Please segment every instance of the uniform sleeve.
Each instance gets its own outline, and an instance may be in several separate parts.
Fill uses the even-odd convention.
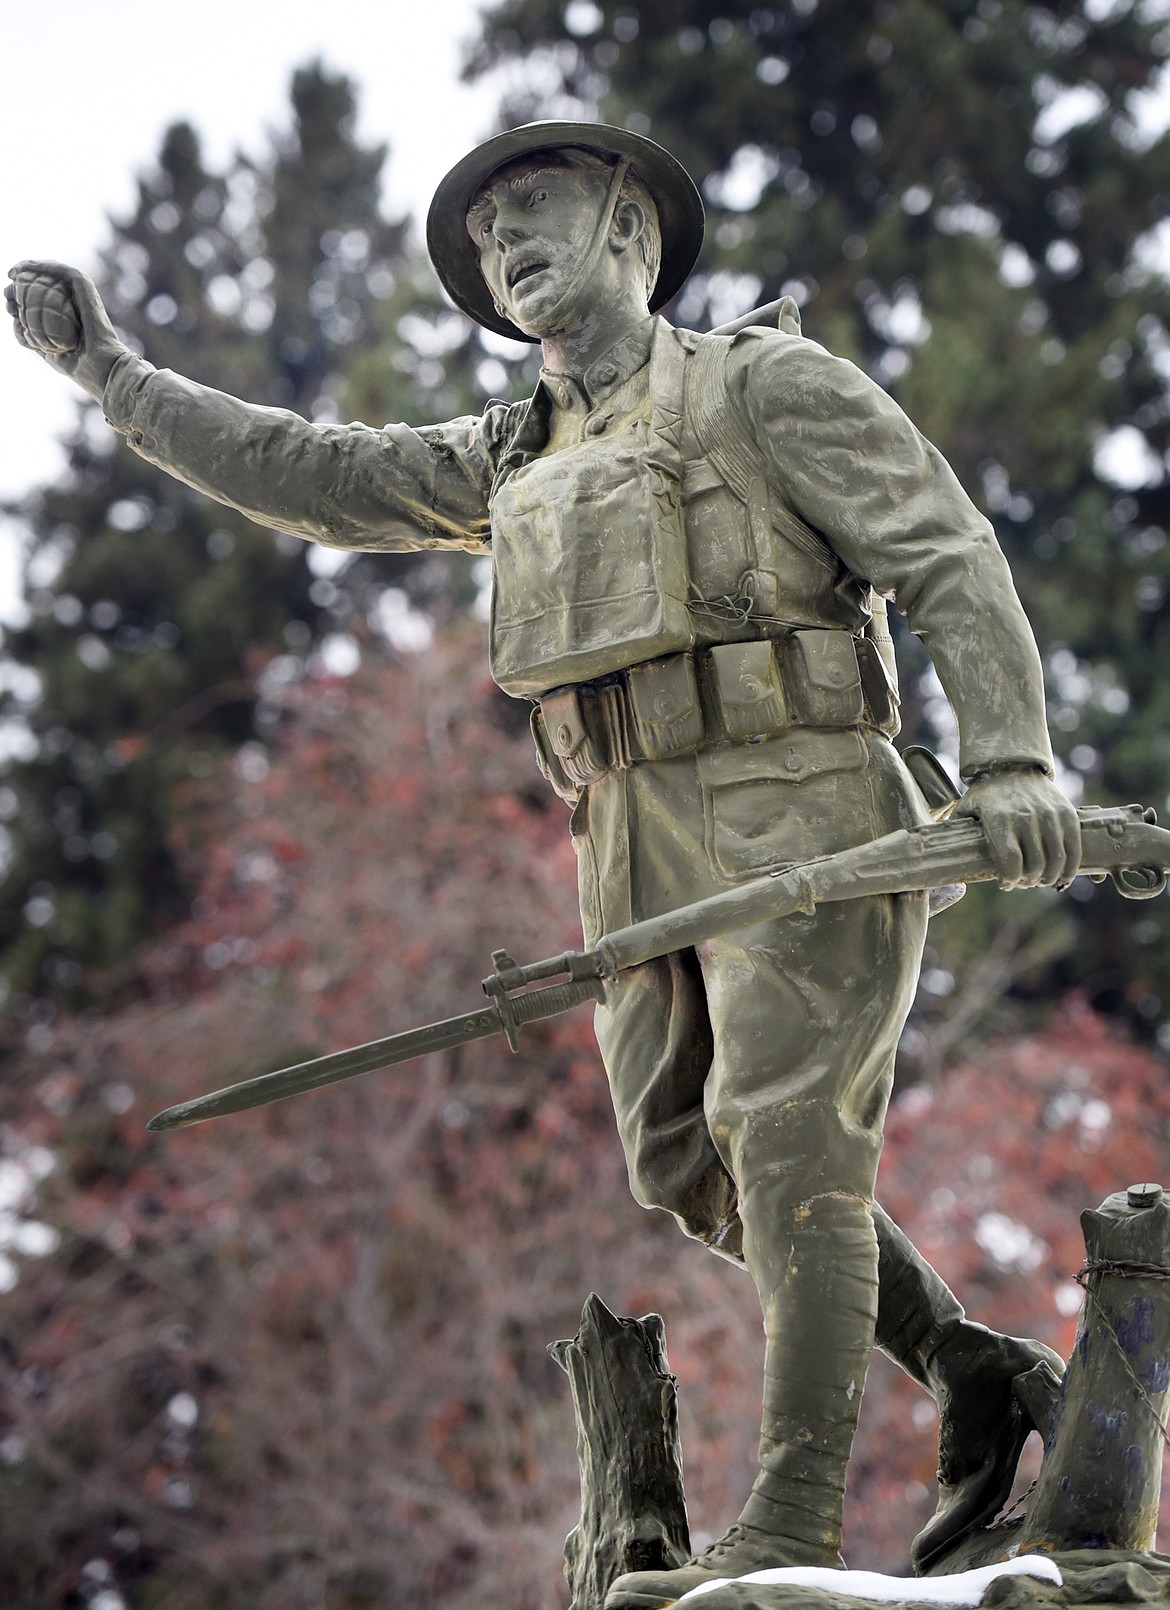
[[[509,410],[495,404],[481,420],[467,418],[427,428],[315,425],[287,410],[252,405],[152,366],[132,353],[118,360],[107,384],[103,404],[107,420],[141,456],[206,494],[260,522],[342,550],[379,551],[442,547],[482,552],[489,539],[487,499]]]
[[[992,527],[971,503],[948,464],[886,393],[855,366],[798,337],[776,336],[737,343],[729,383],[738,387],[759,443],[767,449],[773,492],[824,537],[853,575],[893,600],[927,648],[958,718],[964,778],[996,765],[1026,764],[1053,771],[1045,714],[1043,673],[1035,641]]]

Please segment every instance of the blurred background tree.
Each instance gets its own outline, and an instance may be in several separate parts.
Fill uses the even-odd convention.
[[[722,1530],[750,1481],[759,1411],[759,1315],[749,1283],[630,1202],[586,1013],[534,1030],[517,1059],[485,1046],[178,1136],[147,1137],[146,1115],[196,1091],[469,1004],[493,944],[542,955],[577,938],[563,812],[535,780],[519,708],[486,683],[472,566],[425,556],[315,557],[173,484],[118,445],[88,407],[72,442],[70,477],[27,501],[29,626],[7,634],[7,716],[27,733],[0,786],[11,844],[0,926],[10,996],[0,1162],[0,1599],[40,1610],[220,1610],[561,1604],[559,1545],[577,1510],[569,1396],[543,1345],[572,1331],[589,1288],[623,1312],[663,1311],[681,1393],[688,1490],[697,1542]],[[1149,133],[1147,98],[1170,52],[1162,5],[961,3],[510,0],[489,8],[470,71],[505,76],[502,117],[599,114],[648,132],[680,155],[703,185],[712,220],[703,262],[671,315],[701,328],[787,290],[801,300],[807,334],[867,367],[940,445],[1001,532],[1043,646],[1064,780],[1087,799],[1166,801],[1166,347],[1161,223],[1170,207],[1166,141]],[[883,1198],[983,1320],[1071,1345],[1080,1209],[1131,1178],[1168,1176],[1165,1066],[1125,1040],[1124,1020],[1156,1035],[1170,942],[1162,909],[1079,888],[1078,898],[976,891],[935,927],[888,1131]],[[432,420],[480,410],[486,394],[523,395],[535,362],[478,335],[441,301],[414,234],[377,210],[383,154],[354,138],[354,87],[310,66],[295,76],[291,127],[265,153],[207,172],[193,130],[174,128],[104,258],[103,286],[121,328],[158,364],[315,418]],[[933,1410],[876,1361],[851,1486],[847,1545],[854,1563],[903,1570],[910,1536],[932,1507]],[[909,736],[953,745],[948,715],[919,645],[903,640]]]

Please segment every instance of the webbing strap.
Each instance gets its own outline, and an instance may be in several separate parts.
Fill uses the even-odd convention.
[[[727,381],[732,339],[700,335],[688,368],[685,403],[690,424],[698,445],[736,498],[745,505],[757,572],[769,570],[769,534],[775,528],[804,553],[836,574],[839,560],[824,539],[787,506],[768,497],[766,459],[755,441],[753,425]]]
[[[687,369],[685,396],[687,418],[697,444],[731,492],[745,507],[756,575],[768,577],[771,532],[776,529],[798,549],[836,574],[840,563],[825,539],[783,503],[769,498],[765,458],[755,439],[753,424],[727,380],[733,338],[716,335],[698,336]],[[893,688],[898,684],[885,597],[870,588],[871,619],[865,631],[878,648]],[[799,314],[793,309],[781,308],[781,322],[790,334],[800,334]],[[761,613],[774,613],[779,600],[773,601],[769,611],[758,598]]]
[[[653,409],[652,436],[660,439],[667,450],[674,474],[681,474],[682,431],[687,353],[672,327],[665,320],[659,320],[654,336],[650,359],[649,388]]]

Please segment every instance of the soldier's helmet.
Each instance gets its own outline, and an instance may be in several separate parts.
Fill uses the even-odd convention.
[[[521,126],[489,138],[454,165],[439,184],[428,213],[427,245],[439,279],[454,302],[479,324],[499,334],[529,342],[535,340],[498,312],[481,274],[476,249],[466,229],[466,216],[472,200],[499,169],[522,157],[548,151],[585,150],[613,163],[624,157],[652,196],[658,212],[662,246],[661,266],[648,304],[652,312],[670,300],[683,284],[695,262],[703,239],[704,217],[702,201],[691,177],[677,160],[654,141],[625,129],[600,123],[546,120]]]

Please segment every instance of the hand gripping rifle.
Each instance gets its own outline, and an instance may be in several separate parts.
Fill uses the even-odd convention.
[[[260,1076],[171,1107],[149,1120],[149,1130],[167,1130],[268,1103],[433,1052],[503,1033],[514,1052],[522,1026],[558,1015],[588,1001],[605,1002],[607,983],[625,970],[738,929],[799,912],[811,913],[822,903],[864,896],[938,889],[997,877],[981,826],[975,819],[960,818],[891,833],[871,842],[763,876],[658,917],[640,921],[603,937],[592,951],[566,953],[524,967],[502,951],[493,952],[494,973],[482,983],[489,1004],[465,1014]],[[1082,857],[1078,873],[1100,883],[1109,877],[1125,898],[1150,899],[1165,890],[1170,862],[1170,831],[1156,827],[1154,811],[1134,806],[1081,809]]]

